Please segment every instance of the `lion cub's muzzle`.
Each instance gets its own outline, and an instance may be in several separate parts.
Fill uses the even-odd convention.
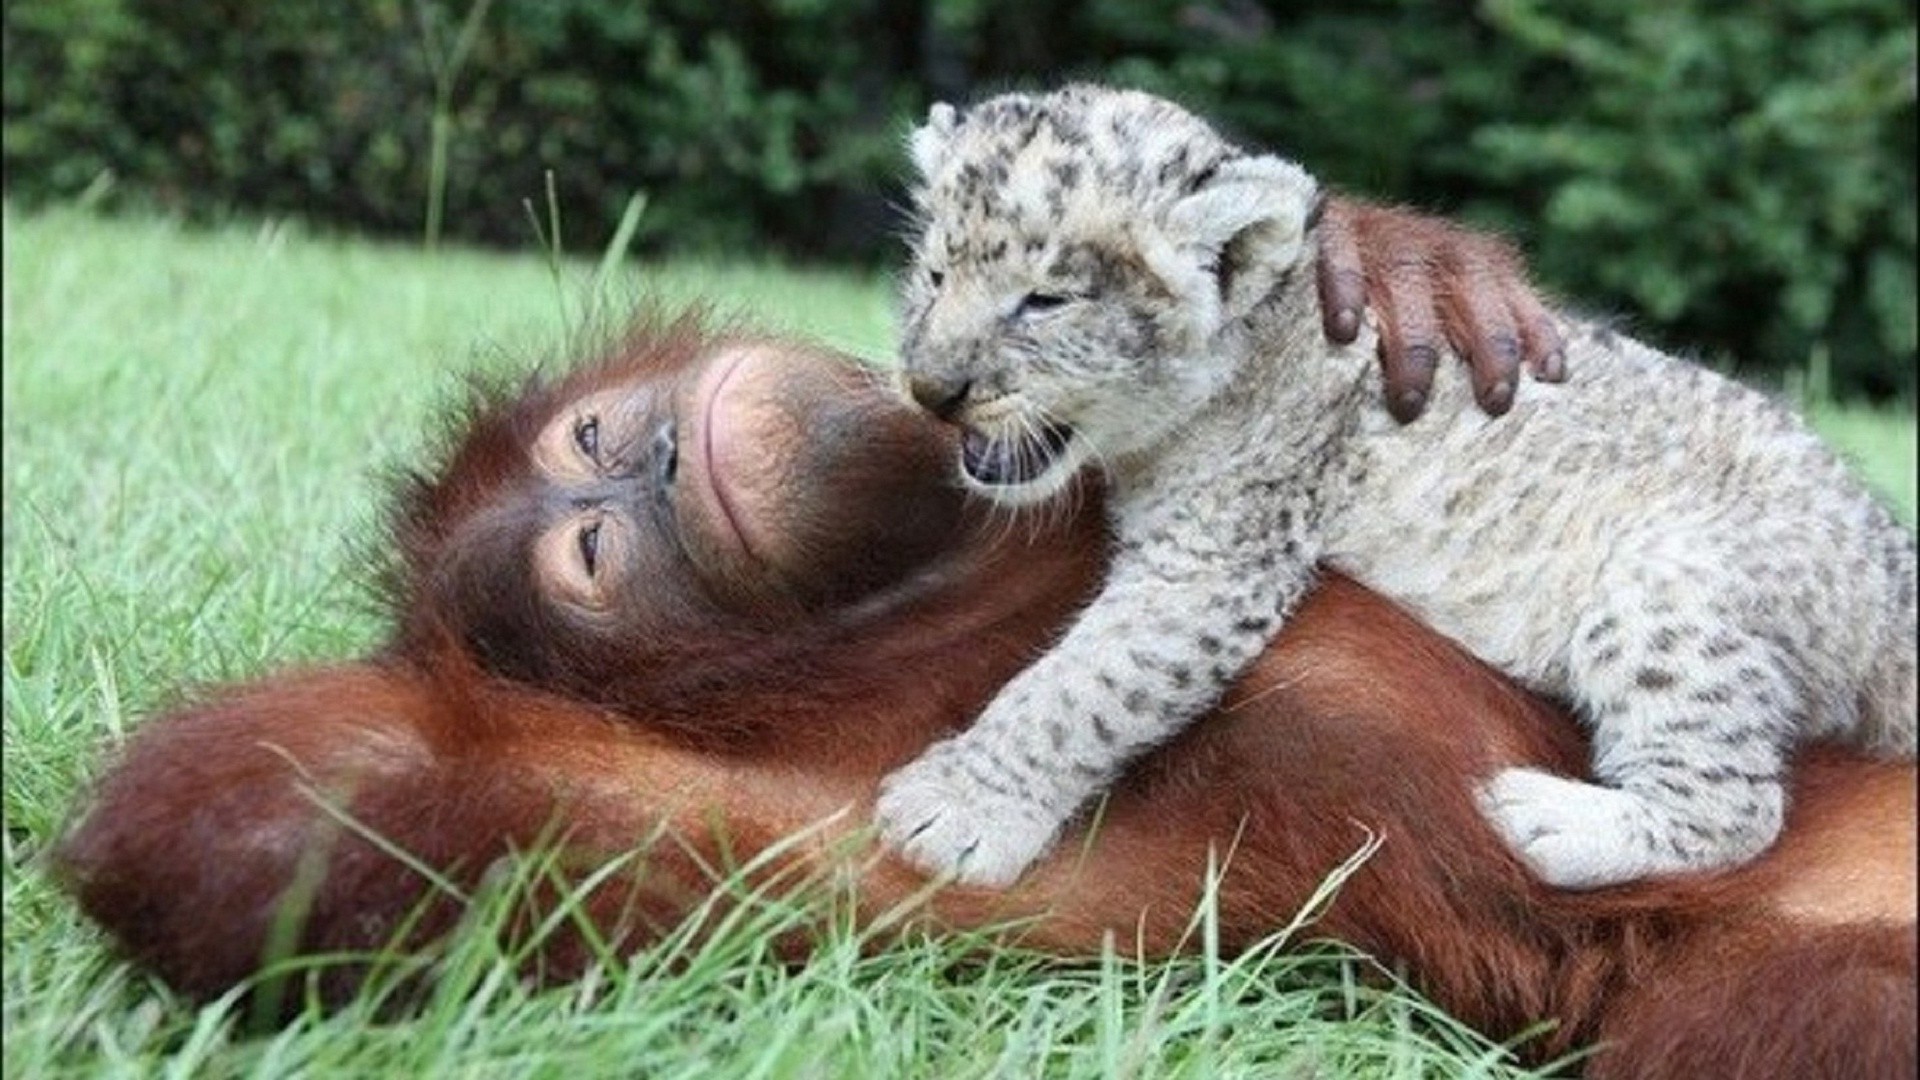
[[[997,497],[1014,495],[1009,489],[1030,485],[1060,463],[1075,435],[1068,424],[1030,416],[1003,393],[980,394],[982,387],[967,376],[916,371],[905,376],[905,387],[910,397],[932,415],[961,429],[961,466],[965,476],[987,494]]]
[[[968,477],[981,485],[990,487],[1028,484],[1039,478],[1062,457],[1073,437],[1072,429],[1064,424],[1040,422],[1021,425],[1010,431],[994,435],[972,426],[963,428],[961,444],[961,464]]]

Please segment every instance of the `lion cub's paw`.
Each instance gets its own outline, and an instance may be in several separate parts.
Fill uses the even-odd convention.
[[[1482,813],[1535,875],[1548,884],[1565,889],[1592,889],[1638,879],[1657,869],[1641,839],[1646,831],[1640,827],[1646,808],[1634,794],[1524,768],[1509,768],[1501,772],[1479,790],[1478,801]]]
[[[1048,849],[1062,822],[1039,803],[987,788],[964,767],[965,753],[943,743],[884,779],[876,805],[876,819],[884,841],[916,866],[932,874],[950,874],[963,884],[1001,887],[1010,884]]]

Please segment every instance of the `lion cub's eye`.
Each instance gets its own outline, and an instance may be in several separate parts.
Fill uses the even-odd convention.
[[[589,415],[579,418],[574,425],[573,438],[576,446],[584,456],[597,464],[599,460],[598,417]]]
[[[1072,298],[1062,294],[1037,293],[1030,293],[1023,297],[1016,309],[1015,316],[1033,315],[1055,310],[1069,303]]]
[[[935,270],[928,270],[928,280],[931,287],[938,290],[943,284],[945,279],[945,275],[943,271]]]

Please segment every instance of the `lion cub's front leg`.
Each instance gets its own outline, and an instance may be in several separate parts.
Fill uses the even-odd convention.
[[[979,885],[1009,884],[1046,850],[1078,809],[1110,784],[1130,760],[1171,737],[1209,708],[1268,642],[1311,581],[1312,558],[1282,560],[1275,549],[1305,554],[1298,543],[1276,543],[1244,558],[1194,557],[1188,551],[1122,547],[1106,587],[1059,643],[1007,685],[969,729],[933,747],[884,781],[875,811],[884,839],[919,867]]]

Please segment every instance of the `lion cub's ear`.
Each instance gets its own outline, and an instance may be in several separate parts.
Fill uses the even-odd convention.
[[[1231,318],[1243,315],[1267,295],[1302,254],[1306,229],[1319,196],[1316,181],[1296,164],[1274,155],[1238,157],[1220,165],[1197,190],[1174,203],[1164,218],[1165,235],[1182,253],[1213,269],[1219,284],[1224,316]]]
[[[908,142],[910,158],[923,180],[930,180],[945,157],[954,135],[960,125],[960,115],[952,105],[942,102],[931,106],[927,121],[910,134]]]

